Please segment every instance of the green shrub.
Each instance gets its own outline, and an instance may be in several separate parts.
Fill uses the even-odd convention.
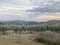
[[[46,43],[44,44],[53,45],[60,45],[60,40],[56,39],[51,39],[44,37],[39,37],[35,39],[37,42]]]

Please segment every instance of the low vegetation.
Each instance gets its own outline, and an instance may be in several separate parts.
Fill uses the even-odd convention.
[[[58,34],[54,32],[42,32],[44,33],[40,33],[40,35],[35,38],[35,41],[42,43],[44,43],[50,45],[60,45],[60,34]]]
[[[5,36],[9,36],[6,40],[4,39],[5,42],[8,39],[8,41],[9,41],[10,39],[9,39],[10,36],[12,36],[11,38],[12,39],[12,38],[15,38],[15,39],[13,39],[14,40],[13,42],[12,45],[15,45],[15,43],[19,43],[19,44],[16,44],[16,45],[20,45],[21,44],[21,45],[24,45],[25,44],[25,45],[28,45],[28,43],[31,43],[30,45],[41,45],[41,43],[44,43],[44,44],[42,44],[42,45],[45,45],[46,44],[46,45],[48,44],[48,45],[60,45],[60,23],[52,23],[52,24],[51,23],[44,23],[44,22],[41,22],[41,23],[32,23],[32,24],[31,23],[28,23],[28,24],[10,24],[10,23],[0,23],[0,34],[1,36],[3,35],[5,39]],[[28,39],[28,37],[31,37],[29,36],[31,33],[32,37],[34,40],[37,41],[37,42],[34,42],[33,40],[30,40],[32,38]],[[21,41],[24,42],[21,44]],[[2,39],[3,37],[2,38],[0,37],[1,39],[0,40]],[[22,40],[20,40],[20,37]],[[8,42],[9,43],[13,41]],[[26,35],[28,35],[27,37]],[[26,36],[26,38],[24,36]],[[32,44],[32,42],[34,43]],[[40,42],[39,44],[38,42]],[[19,35],[22,35],[22,36]],[[13,36],[15,36],[13,37]],[[17,39],[15,40],[15,39]],[[14,43],[14,42],[16,42]],[[40,34],[39,34],[40,33]],[[29,34],[29,35],[28,34]],[[39,34],[39,35],[38,34]],[[37,36],[38,35],[38,36]],[[33,36],[34,36],[34,37]],[[37,36],[37,37],[36,36]],[[21,37],[22,37],[22,38]],[[36,38],[35,38],[36,37]],[[35,38],[35,39],[34,39]],[[27,40],[28,39],[28,40]],[[23,41],[22,40],[23,40]],[[27,40],[27,41],[26,40]],[[26,41],[26,42],[25,41]],[[4,43],[4,42],[3,43]],[[6,43],[7,43],[7,42]],[[14,44],[13,43],[14,43]],[[24,43],[24,44],[23,44]],[[26,43],[26,44],[25,44]],[[37,44],[38,43],[38,44]],[[9,44],[8,45],[9,45]]]
[[[47,31],[45,30],[50,31],[60,32],[60,24],[56,23],[58,24],[52,24],[44,23],[38,24],[40,23],[36,24],[1,24],[0,22],[0,32],[2,32],[2,34],[5,34],[5,31],[10,30],[12,30],[16,33],[20,32],[21,33],[23,31],[28,31],[33,32],[33,31],[37,32],[41,31],[42,32],[43,31]]]

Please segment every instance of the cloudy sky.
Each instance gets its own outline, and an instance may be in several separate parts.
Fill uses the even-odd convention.
[[[60,20],[60,0],[0,0],[0,21],[4,21],[13,20],[20,20],[33,21],[41,21],[54,20]]]

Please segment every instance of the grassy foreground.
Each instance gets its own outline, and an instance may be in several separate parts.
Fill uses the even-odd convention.
[[[33,35],[31,34],[17,34],[13,35],[0,35],[0,45],[44,45],[46,44],[34,42],[33,39]]]
[[[44,33],[39,33],[41,34],[37,37],[36,38],[35,40],[38,42],[43,43],[50,45],[60,45],[60,34],[59,34],[52,32],[42,32]]]

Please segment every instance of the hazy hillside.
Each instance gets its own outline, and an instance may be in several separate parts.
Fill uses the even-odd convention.
[[[0,21],[0,23],[6,23],[10,24],[8,23],[13,24],[59,24],[60,22],[60,20],[52,20],[45,22],[40,22],[30,21],[18,20],[14,20],[12,21]]]
[[[58,23],[59,25],[60,21],[60,20],[53,20],[46,22],[50,24],[54,24]]]

